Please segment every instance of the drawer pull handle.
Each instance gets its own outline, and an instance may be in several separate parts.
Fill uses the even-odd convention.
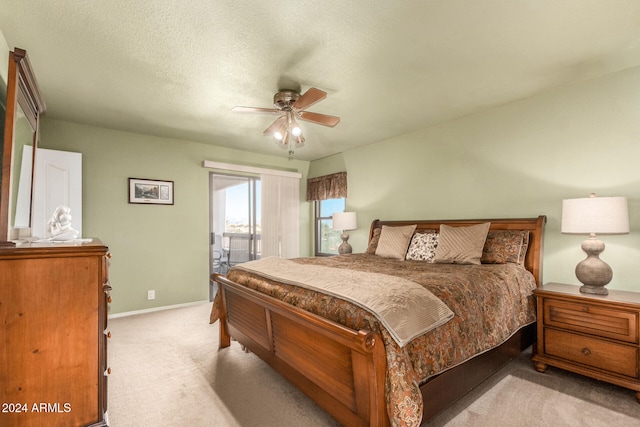
[[[583,348],[581,351],[584,356],[587,356],[591,354],[591,351],[587,348]]]
[[[111,332],[105,329],[103,332],[103,333],[106,337],[110,339],[111,337]]]
[[[107,376],[111,374],[111,369],[109,366],[105,372],[104,371],[104,376]]]

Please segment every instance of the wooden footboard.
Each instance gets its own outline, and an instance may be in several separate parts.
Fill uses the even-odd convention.
[[[383,342],[380,336],[371,332],[354,330],[233,282],[220,275],[214,275],[212,279],[220,285],[220,348],[228,347],[232,337],[260,357],[345,426],[390,426],[385,397],[386,356]],[[429,419],[483,381],[535,341],[535,324],[523,328],[504,344],[428,380],[421,388],[424,404],[423,422]],[[491,220],[491,230],[529,230],[529,244],[524,263],[526,269],[532,272],[538,286],[542,280],[542,253],[545,216],[523,219],[424,221],[373,221],[370,231],[370,239],[374,234],[374,230],[384,225],[395,226],[417,223],[418,230],[438,229],[440,225],[465,226]]]
[[[219,275],[214,275],[213,279],[218,283],[221,292],[220,321],[220,348],[229,346],[232,337],[257,355],[323,408],[342,424],[350,426],[389,426],[389,420],[386,410],[384,387],[385,383],[386,363],[384,345],[379,335],[366,331],[355,331],[336,323],[236,284]]]

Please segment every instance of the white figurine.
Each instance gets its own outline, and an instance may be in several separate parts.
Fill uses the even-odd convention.
[[[71,221],[70,208],[65,206],[57,207],[48,223],[49,229],[51,236],[50,240],[59,240],[64,241],[77,239],[79,232],[71,227]]]

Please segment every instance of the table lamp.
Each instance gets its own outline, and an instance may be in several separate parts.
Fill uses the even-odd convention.
[[[349,235],[345,232],[348,230],[353,230],[357,229],[357,220],[355,212],[339,212],[333,214],[332,219],[332,228],[336,230],[343,230],[341,238],[343,242],[338,249],[339,254],[348,254],[352,253],[352,246],[348,243]]]
[[[575,273],[577,278],[583,285],[579,290],[584,293],[606,295],[608,291],[604,286],[610,282],[613,276],[611,267],[600,259],[599,255],[605,248],[604,243],[596,237],[596,234],[624,234],[629,233],[628,207],[626,197],[597,197],[592,193],[589,198],[563,199],[561,232],[565,234],[588,234],[589,238],[583,242],[581,247],[588,256],[576,266]]]

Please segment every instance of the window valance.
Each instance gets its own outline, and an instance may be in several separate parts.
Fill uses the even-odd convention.
[[[307,184],[307,201],[316,201],[330,199],[343,198],[347,197],[347,172],[340,172],[334,174],[308,179]]]

